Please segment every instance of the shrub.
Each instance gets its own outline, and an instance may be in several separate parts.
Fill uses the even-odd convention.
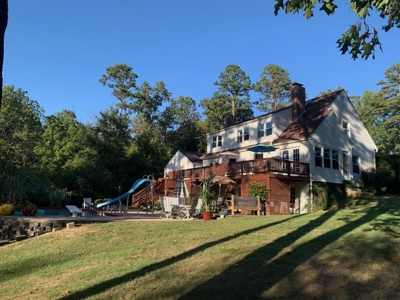
[[[327,210],[333,207],[344,207],[346,199],[345,184],[337,184],[321,182],[313,182],[312,189],[311,194],[312,192],[312,211],[323,210]]]
[[[104,199],[96,199],[94,202],[94,207],[98,207],[96,206],[101,203],[106,202],[106,200]]]
[[[268,189],[264,184],[257,182],[250,182],[248,183],[249,187],[249,191],[248,192],[250,196],[255,197],[260,197],[261,202],[262,201],[266,201],[268,197]]]
[[[378,169],[370,168],[363,170],[361,174],[361,178],[365,189],[367,191],[373,192],[377,192],[381,191],[381,188],[385,186],[388,182],[388,177],[383,172]]]

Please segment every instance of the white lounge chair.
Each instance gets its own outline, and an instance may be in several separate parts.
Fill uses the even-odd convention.
[[[82,210],[81,210],[77,207],[74,205],[66,205],[66,207],[70,212],[70,216],[73,217],[78,217],[79,215],[82,216]]]
[[[90,198],[83,198],[83,202],[82,207],[84,209],[89,209],[93,208],[93,206],[92,199]]]

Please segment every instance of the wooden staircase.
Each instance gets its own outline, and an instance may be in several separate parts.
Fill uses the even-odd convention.
[[[144,188],[136,193],[132,195],[132,202],[131,207],[134,208],[138,208],[138,206],[141,206],[146,207],[147,205],[152,203],[152,200],[156,201],[158,198],[164,195],[164,180],[157,181],[153,180],[152,184],[148,185]],[[152,191],[151,192],[151,187],[153,184],[153,197],[151,197]]]

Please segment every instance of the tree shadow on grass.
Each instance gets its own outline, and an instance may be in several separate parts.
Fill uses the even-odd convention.
[[[302,216],[294,216],[294,217],[271,223],[237,233],[238,234],[231,235],[215,241],[210,242],[200,246],[176,256],[157,263],[152,264],[141,269],[136,271],[125,274],[119,277],[114,278],[95,285],[84,290],[69,294],[62,299],[72,299],[70,300],[83,299],[101,293],[109,289],[119,285],[130,281],[145,275],[156,270],[161,269],[168,266],[178,262],[214,246],[261,230],[278,225]]]
[[[336,211],[330,211],[322,215],[318,218],[265,246],[260,248],[247,256],[237,264],[227,269],[219,275],[196,287],[178,299],[206,299],[210,297],[213,299],[257,299],[262,298],[263,293],[269,290],[275,285],[283,279],[288,276],[300,265],[327,246],[358,227],[377,218],[381,214],[389,210],[389,207],[379,207],[379,205],[368,210],[365,215],[341,227],[321,235],[276,258],[276,256],[281,250],[290,245],[305,234],[318,227],[334,215]],[[302,298],[301,294],[296,297]]]

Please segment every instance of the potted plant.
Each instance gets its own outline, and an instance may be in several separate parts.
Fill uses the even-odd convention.
[[[264,184],[257,182],[250,182],[248,183],[249,187],[249,195],[253,197],[260,197],[261,205],[261,213],[264,214],[265,210],[265,204],[267,200],[268,196],[268,189]]]
[[[22,211],[22,214],[25,216],[33,216],[37,215],[38,211],[36,205],[31,202],[27,200],[21,200],[17,202],[16,206],[16,210],[18,211]]]
[[[215,194],[214,193],[211,189],[213,185],[210,179],[204,179],[203,181],[202,188],[199,195],[199,198],[201,198],[203,202],[204,210],[202,214],[204,220],[210,220],[212,214],[210,210],[211,205],[215,198]]]

